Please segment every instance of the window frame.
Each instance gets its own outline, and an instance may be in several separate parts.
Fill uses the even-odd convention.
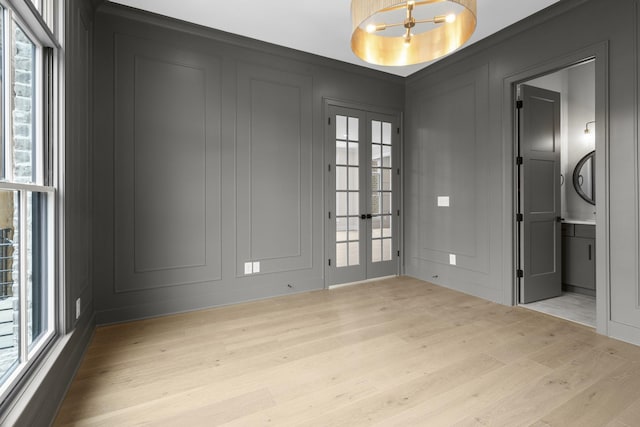
[[[63,297],[65,293],[61,286],[64,282],[62,263],[64,256],[58,253],[64,246],[61,231],[63,227],[62,203],[58,190],[61,183],[58,164],[62,147],[62,89],[61,45],[54,33],[62,34],[64,3],[57,0],[42,0],[40,9],[29,0],[0,0],[0,11],[3,15],[3,75],[0,92],[3,96],[3,130],[5,142],[5,154],[13,148],[13,109],[11,103],[14,75],[11,67],[13,39],[16,25],[35,46],[33,77],[33,141],[35,157],[32,161],[32,183],[15,182],[12,171],[5,170],[12,180],[0,179],[0,190],[17,192],[18,196],[19,216],[19,252],[21,261],[19,267],[19,343],[17,364],[10,373],[6,373],[0,387],[0,409],[4,406],[30,376],[64,331],[65,325],[63,315],[65,306]],[[43,294],[46,298],[45,329],[29,343],[28,332],[27,288],[30,281],[25,280],[27,269],[26,261],[28,227],[27,216],[28,197],[37,193],[43,195],[46,205],[43,211],[45,228],[45,243],[43,269],[46,275]],[[3,160],[7,169],[13,169],[13,164]],[[35,218],[36,214],[32,203],[31,214]]]

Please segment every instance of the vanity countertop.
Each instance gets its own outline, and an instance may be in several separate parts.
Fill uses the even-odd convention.
[[[574,224],[585,225],[591,225],[595,226],[596,224],[595,220],[574,219],[571,218],[566,218],[561,221],[564,223]]]

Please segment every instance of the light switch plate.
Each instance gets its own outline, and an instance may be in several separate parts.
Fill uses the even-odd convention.
[[[438,196],[437,199],[437,206],[440,207],[449,207],[450,205],[450,200],[449,196]]]
[[[260,271],[260,263],[258,260],[257,262],[253,262],[253,268],[252,266],[253,272],[254,273],[259,273]]]
[[[248,275],[253,273],[253,269],[252,267],[253,263],[251,262],[245,262],[244,267],[244,274]]]
[[[450,253],[449,258],[450,265],[456,265],[457,259],[456,261],[456,256],[455,254],[451,254]]]

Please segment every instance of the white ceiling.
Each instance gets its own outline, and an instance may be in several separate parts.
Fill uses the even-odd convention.
[[[349,0],[326,0],[321,2],[308,0],[245,0],[241,1],[167,0],[109,0],[114,2],[205,26],[342,61],[359,65],[402,76],[407,76],[429,65],[429,63],[400,67],[385,67],[368,64],[356,57],[350,50],[351,25]],[[462,48],[486,37],[560,0],[477,0],[478,25],[475,32],[471,38]]]

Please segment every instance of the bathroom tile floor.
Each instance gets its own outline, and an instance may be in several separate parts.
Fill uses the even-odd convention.
[[[562,296],[527,304],[523,304],[520,306],[533,310],[575,322],[584,325],[595,328],[596,326],[596,299],[595,297],[569,292],[563,292]]]

